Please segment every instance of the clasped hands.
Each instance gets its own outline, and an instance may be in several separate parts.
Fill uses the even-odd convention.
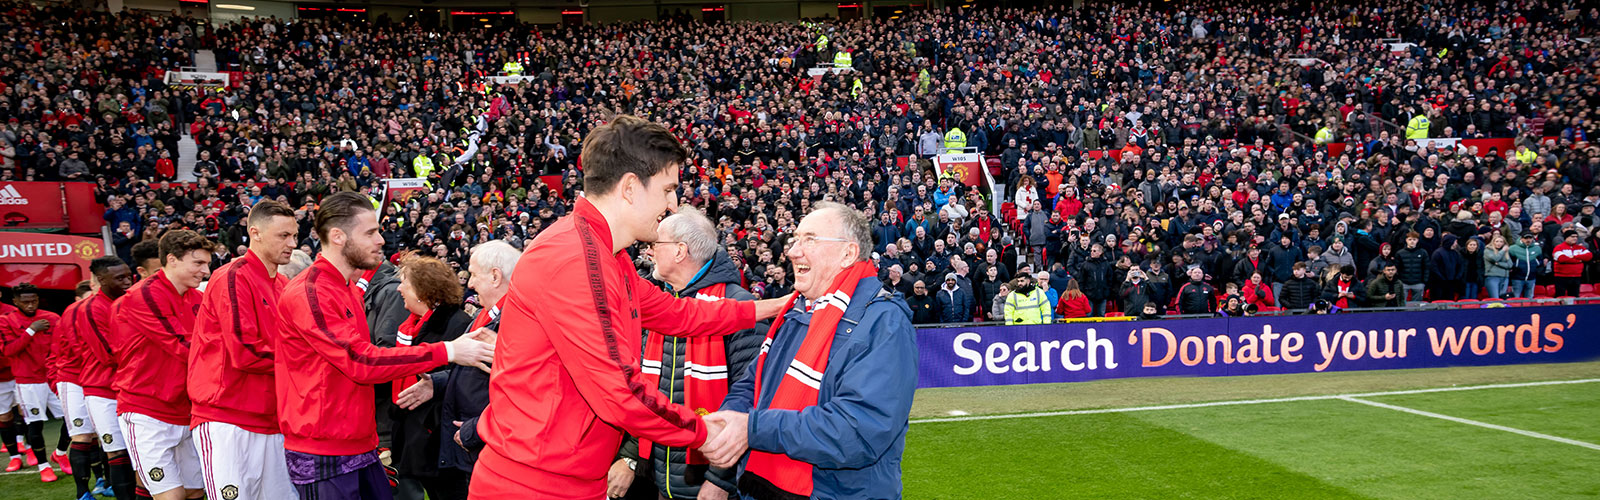
[[[703,420],[707,427],[707,439],[699,449],[712,465],[721,468],[731,468],[736,466],[748,448],[748,414],[732,411],[720,411],[704,416]]]

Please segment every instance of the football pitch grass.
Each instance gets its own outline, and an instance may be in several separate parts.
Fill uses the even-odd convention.
[[[903,461],[906,499],[1196,498],[1511,499],[1600,498],[1600,362],[1209,378],[1132,379],[1006,387],[919,390]],[[36,472],[0,474],[0,499],[70,499],[74,490],[69,476],[49,485],[39,483]],[[49,442],[60,426],[51,424]]]

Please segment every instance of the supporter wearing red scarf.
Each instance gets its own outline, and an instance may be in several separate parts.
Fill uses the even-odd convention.
[[[757,498],[900,498],[900,465],[912,396],[917,382],[916,349],[909,307],[876,277],[877,269],[861,252],[871,244],[867,218],[850,207],[825,201],[801,221],[788,256],[796,269],[795,289],[805,297],[793,299],[787,313],[774,321],[753,369],[733,385],[720,411],[704,418],[710,424],[724,423],[726,428],[703,448],[714,466],[732,466],[750,450],[739,484],[741,494]]]

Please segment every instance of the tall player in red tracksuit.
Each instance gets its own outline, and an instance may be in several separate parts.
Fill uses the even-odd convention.
[[[114,306],[134,284],[134,273],[128,265],[115,256],[106,256],[93,259],[89,268],[99,288],[84,306],[74,330],[83,347],[83,367],[77,383],[82,387],[91,425],[106,456],[107,474],[117,500],[133,500],[136,493],[136,478],[127,450],[127,443],[117,416],[117,393],[113,387],[116,368],[112,327]]]
[[[60,321],[59,316],[52,312],[39,309],[40,301],[39,290],[30,283],[22,283],[12,289],[13,303],[19,310],[0,317],[0,340],[3,344],[4,355],[10,360],[17,387],[26,428],[26,440],[38,463],[42,482],[55,482],[57,478],[49,459],[60,457],[56,462],[65,462],[65,454],[60,452],[49,454],[43,435],[43,427],[52,415],[61,416],[63,412],[61,404],[49,386],[48,362],[53,344],[52,330]]]
[[[264,200],[251,207],[247,224],[249,251],[211,275],[191,338],[187,389],[192,403],[191,425],[208,499],[271,499],[294,495],[284,458],[283,437],[278,427],[273,370],[273,345],[280,325],[278,299],[289,280],[277,270],[290,261],[299,230],[292,210],[280,201]]]
[[[669,402],[639,372],[641,327],[671,335],[720,335],[754,327],[758,318],[776,316],[787,297],[754,303],[674,298],[640,278],[624,250],[639,241],[660,243],[656,231],[658,218],[676,204],[678,169],[687,156],[683,147],[664,127],[635,117],[623,116],[593,131],[584,141],[585,197],[577,199],[575,212],[555,223],[528,246],[513,276],[510,294],[502,300],[503,315],[488,403],[478,428],[487,444],[474,469],[470,498],[603,498],[608,469],[626,432],[671,447],[699,447],[714,433],[693,410]]]
[[[68,466],[62,469],[72,475],[77,489],[77,497],[81,500],[87,495],[93,500],[90,485],[91,464],[95,461],[95,434],[82,387],[79,383],[83,369],[86,345],[78,340],[78,326],[82,321],[90,300],[98,290],[94,280],[86,280],[77,286],[77,300],[63,311],[61,324],[55,326],[53,354],[54,380],[65,414],[63,438],[70,439],[70,450],[68,454]],[[104,491],[106,477],[104,469],[95,469],[102,480],[97,489]]]
[[[449,342],[384,348],[372,344],[361,295],[353,280],[383,263],[382,240],[371,199],[363,195],[345,191],[323,199],[314,226],[323,247],[315,263],[288,284],[278,304],[282,323],[274,350],[279,425],[283,435],[290,478],[302,499],[391,499],[393,493],[378,457],[373,385],[429,371],[448,362],[478,367],[492,361],[494,346],[481,342],[482,334],[467,334]]]
[[[198,457],[189,429],[190,403],[186,389],[189,341],[202,293],[197,289],[207,278],[215,244],[193,230],[168,231],[158,240],[162,269],[136,285],[116,304],[113,341],[117,362],[115,384],[118,414],[123,433],[128,439],[133,465],[151,496],[158,500],[184,500],[193,490],[197,495],[203,486]]]

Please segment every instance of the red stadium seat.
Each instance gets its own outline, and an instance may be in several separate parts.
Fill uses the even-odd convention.
[[[1535,287],[1535,291],[1534,298],[1554,298],[1554,289],[1553,285],[1541,285]]]
[[[1580,295],[1590,294],[1595,292],[1595,286],[1592,284],[1580,284]]]
[[[1108,318],[1115,317],[1123,317],[1124,315],[1120,312],[1108,312],[1103,316]]]
[[[985,163],[990,173],[991,177],[995,177],[997,178],[1001,176],[1002,168],[1002,162],[997,158],[988,158]]]

